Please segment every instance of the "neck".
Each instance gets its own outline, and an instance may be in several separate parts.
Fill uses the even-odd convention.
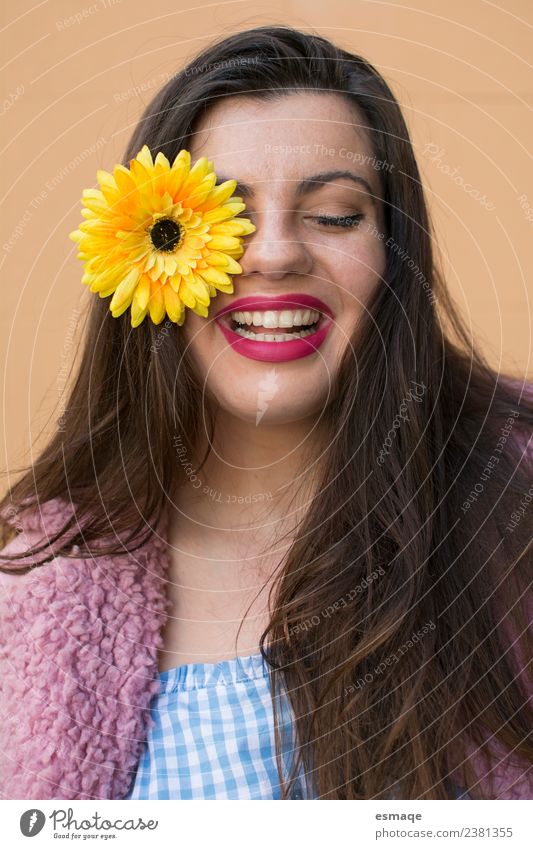
[[[308,506],[313,493],[316,465],[318,434],[317,418],[304,419],[282,424],[258,424],[237,418],[224,411],[218,411],[215,433],[207,459],[199,469],[208,447],[207,437],[198,441],[194,451],[194,458],[190,457],[183,441],[175,444],[185,474],[173,501],[189,520],[220,529],[228,529],[261,527],[265,521],[288,527],[296,523]]]

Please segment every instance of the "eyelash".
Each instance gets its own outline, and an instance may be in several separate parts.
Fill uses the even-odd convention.
[[[317,216],[311,219],[325,226],[337,226],[345,229],[354,228],[359,225],[364,218],[364,214],[353,214],[355,215],[339,216]],[[248,212],[249,217],[254,213]]]
[[[362,214],[355,214],[348,216],[318,216],[314,218],[317,222],[326,226],[337,226],[345,228],[355,228],[365,216]]]

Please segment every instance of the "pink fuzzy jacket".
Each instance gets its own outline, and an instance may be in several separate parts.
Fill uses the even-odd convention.
[[[119,799],[126,796],[133,780],[147,730],[151,724],[148,705],[158,689],[157,658],[168,608],[164,578],[170,561],[166,541],[168,517],[163,515],[150,542],[134,552],[111,557],[100,555],[88,559],[59,556],[24,576],[0,576],[0,797],[7,799]],[[25,550],[30,542],[46,539],[61,526],[73,507],[64,500],[55,499],[16,519],[22,531],[0,554]],[[491,781],[488,798],[533,798],[533,772],[505,757],[489,776],[484,765],[478,774]]]

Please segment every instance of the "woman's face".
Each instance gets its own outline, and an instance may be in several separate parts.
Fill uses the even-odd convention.
[[[380,171],[365,131],[353,125],[366,122],[340,95],[304,93],[285,96],[273,103],[246,97],[231,97],[214,105],[201,121],[189,147],[193,161],[204,155],[213,161],[218,183],[230,177],[238,181],[236,192],[247,205],[242,215],[251,219],[258,229],[243,239],[244,253],[239,260],[243,273],[233,276],[234,294],[218,293],[211,301],[208,319],[186,310],[183,333],[207,395],[213,395],[223,409],[241,419],[272,424],[293,421],[319,414],[332,396],[332,386],[341,356],[374,289],[381,285],[385,264],[383,204],[381,198]],[[321,300],[316,338],[312,334],[290,341],[256,340],[230,332],[237,327],[230,313],[215,320],[220,310],[245,297],[272,298],[290,295],[288,308],[274,304],[244,306],[238,319],[245,320],[244,333],[275,335],[306,332],[302,323],[316,319],[305,303],[305,295]],[[340,219],[333,224],[322,221],[321,215]],[[329,179],[325,172],[349,172]]]

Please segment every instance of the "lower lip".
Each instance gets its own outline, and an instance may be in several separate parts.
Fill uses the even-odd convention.
[[[225,323],[223,318],[218,318],[216,322],[228,342],[235,351],[243,356],[251,359],[269,362],[277,362],[294,360],[309,356],[315,353],[322,344],[333,322],[328,318],[323,318],[316,332],[303,338],[291,339],[286,342],[278,342],[256,341],[246,338],[235,332]]]

